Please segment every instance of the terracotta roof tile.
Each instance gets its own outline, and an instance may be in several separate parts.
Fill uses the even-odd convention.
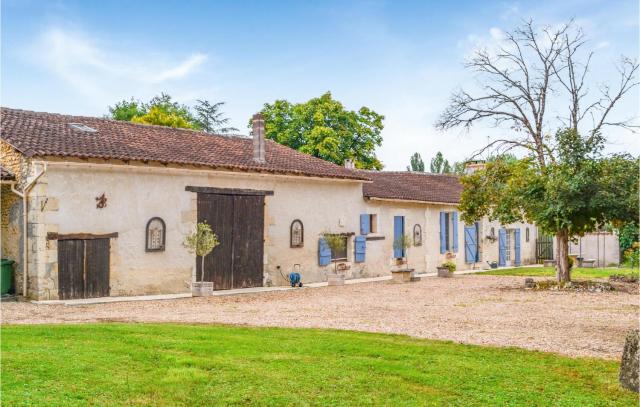
[[[84,117],[1,108],[1,138],[27,156],[49,156],[129,160],[205,166],[218,169],[237,170],[320,177],[364,180],[368,179],[364,174],[302,153],[268,140],[266,146],[266,164],[254,163],[252,140],[246,137],[213,135],[191,130],[139,124],[94,117]],[[97,131],[83,131],[73,128],[71,123],[81,123]]]
[[[436,174],[416,172],[403,172],[369,171],[360,170],[359,172],[372,180],[372,183],[363,184],[363,196],[370,198],[395,199],[425,202],[446,203],[459,203],[462,186],[457,175],[443,174]]]

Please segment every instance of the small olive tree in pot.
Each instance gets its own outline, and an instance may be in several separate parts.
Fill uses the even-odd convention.
[[[321,236],[324,240],[331,251],[333,253],[344,250],[346,246],[346,240],[344,236],[340,234],[333,233],[327,232],[323,232]],[[344,285],[344,274],[339,274],[337,268],[338,260],[332,260],[334,264],[334,271],[333,276],[329,276],[328,281],[330,285]]]
[[[400,250],[404,253],[405,263],[405,268],[409,270],[408,257],[408,252],[410,247],[413,246],[413,241],[412,236],[408,234],[403,235],[394,240],[393,245],[394,250]]]
[[[184,245],[189,251],[191,253],[201,257],[201,277],[199,282],[196,275],[195,277],[196,281],[192,283],[192,296],[210,296],[213,292],[213,282],[204,282],[204,262],[207,255],[212,252],[215,247],[220,244],[216,235],[212,230],[210,225],[205,222],[202,222],[197,224],[195,230],[190,234],[185,237]]]

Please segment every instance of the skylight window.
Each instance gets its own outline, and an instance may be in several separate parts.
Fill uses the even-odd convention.
[[[80,123],[69,123],[69,127],[70,127],[75,130],[86,132],[94,133],[98,131],[97,130],[84,124]]]

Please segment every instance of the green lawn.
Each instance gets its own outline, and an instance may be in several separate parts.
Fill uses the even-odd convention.
[[[459,405],[554,405],[558,406],[637,405],[637,395],[620,388],[617,382],[618,362],[583,358],[577,359],[511,348],[505,349],[414,339],[402,336],[327,330],[255,328],[201,325],[93,324],[88,325],[30,326],[2,326],[2,402],[6,406],[143,405]]]
[[[608,279],[609,276],[615,274],[623,274],[628,276],[633,274],[638,275],[638,269],[626,268],[574,268],[571,273],[571,278],[582,279]],[[495,275],[526,276],[555,277],[555,269],[552,267],[520,267],[501,270],[490,270],[479,274]]]

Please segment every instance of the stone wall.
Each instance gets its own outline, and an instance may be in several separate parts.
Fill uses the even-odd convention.
[[[0,236],[1,256],[15,261],[14,267],[15,273],[15,285],[19,293],[22,286],[22,253],[23,249],[22,238],[22,199],[16,194],[11,191],[10,185],[2,185],[0,192],[0,200],[1,222]],[[0,140],[0,164],[14,174],[16,178],[16,189],[22,190],[26,181],[29,170],[29,160],[4,141]]]

